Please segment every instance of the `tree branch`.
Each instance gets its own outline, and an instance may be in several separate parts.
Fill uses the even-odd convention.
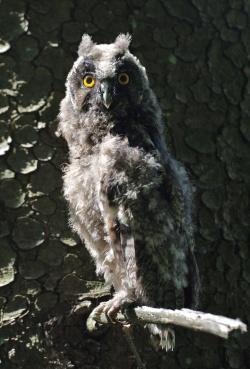
[[[136,307],[132,309],[127,309],[125,315],[120,312],[117,315],[116,320],[122,324],[129,323],[141,324],[143,325],[147,323],[166,324],[170,324],[179,326],[198,331],[202,331],[208,333],[227,339],[231,331],[238,330],[242,332],[247,332],[247,325],[237,319],[232,319],[225,317],[188,309],[174,310],[143,306],[141,307]],[[96,323],[105,324],[110,323],[104,313],[98,313],[96,309],[94,309],[87,320],[87,328],[91,331],[96,329]]]

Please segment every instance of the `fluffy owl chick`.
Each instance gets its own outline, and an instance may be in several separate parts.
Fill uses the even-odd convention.
[[[112,299],[100,305],[99,309],[111,317],[121,308],[132,302],[158,307],[174,308],[186,306],[195,307],[198,301],[199,285],[198,271],[193,251],[193,235],[191,213],[191,189],[187,175],[182,165],[173,159],[166,147],[164,139],[161,112],[154,94],[150,88],[145,69],[138,60],[129,50],[130,36],[120,34],[112,44],[95,44],[89,35],[83,35],[78,52],[79,56],[68,75],[66,85],[66,95],[61,103],[59,119],[59,131],[67,141],[69,149],[69,163],[65,170],[64,179],[64,194],[69,203],[71,225],[81,238],[95,261],[97,273],[103,275],[106,281],[114,287],[115,292]],[[173,346],[173,331],[168,327],[150,324],[148,328],[160,347],[170,350]]]

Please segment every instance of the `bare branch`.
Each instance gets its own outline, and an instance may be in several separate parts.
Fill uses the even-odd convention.
[[[188,309],[174,310],[142,306],[126,311],[126,316],[120,312],[117,315],[116,320],[123,324],[128,322],[138,324],[154,323],[159,324],[170,324],[184,327],[193,330],[206,332],[226,339],[231,331],[238,330],[242,332],[247,332],[247,325],[237,319],[232,319],[225,317]],[[87,320],[87,326],[90,331],[96,329],[96,323],[105,324],[110,323],[105,315],[97,313],[96,309],[94,309]]]

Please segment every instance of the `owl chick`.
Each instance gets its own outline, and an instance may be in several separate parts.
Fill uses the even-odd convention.
[[[69,149],[69,163],[64,172],[64,194],[69,204],[71,226],[80,236],[95,262],[97,274],[104,276],[105,281],[113,286],[115,291],[114,296],[108,301],[101,304],[99,309],[112,318],[119,309],[131,303],[143,304],[158,307],[174,308],[186,306],[197,307],[199,291],[199,281],[198,270],[193,250],[194,244],[191,213],[192,191],[186,172],[182,165],[171,156],[165,144],[161,111],[155,96],[150,87],[145,69],[140,62],[129,50],[130,36],[120,34],[112,44],[95,44],[89,35],[84,34],[78,50],[79,56],[68,75],[66,83],[66,96],[61,102],[59,118],[59,131],[67,141]],[[167,350],[173,347],[173,330],[169,327],[149,323],[147,327],[159,346]]]

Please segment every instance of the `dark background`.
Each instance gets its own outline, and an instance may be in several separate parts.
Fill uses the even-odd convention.
[[[2,91],[0,101],[0,315],[2,328],[0,332],[0,368],[8,369],[49,368],[70,368],[93,369],[136,368],[120,328],[105,329],[95,334],[87,334],[84,323],[88,310],[88,302],[81,308],[81,314],[68,314],[79,294],[98,287],[93,266],[84,248],[67,227],[67,209],[62,196],[61,165],[67,161],[67,146],[54,135],[59,103],[63,96],[65,78],[76,56],[76,51],[83,32],[90,33],[95,41],[105,43],[113,41],[119,32],[129,32],[133,35],[132,50],[146,67],[153,88],[159,98],[166,122],[166,137],[173,154],[186,165],[196,189],[196,202],[197,254],[202,280],[201,310],[249,321],[250,298],[250,257],[249,244],[250,222],[249,211],[250,165],[250,74],[249,57],[250,51],[249,0],[111,0],[107,1],[87,0],[1,0],[0,5],[0,87]],[[183,368],[203,369],[250,368],[249,335],[237,335],[227,341],[207,335],[178,330],[176,350],[166,355],[153,353],[139,331],[137,344],[150,368],[178,369]]]

